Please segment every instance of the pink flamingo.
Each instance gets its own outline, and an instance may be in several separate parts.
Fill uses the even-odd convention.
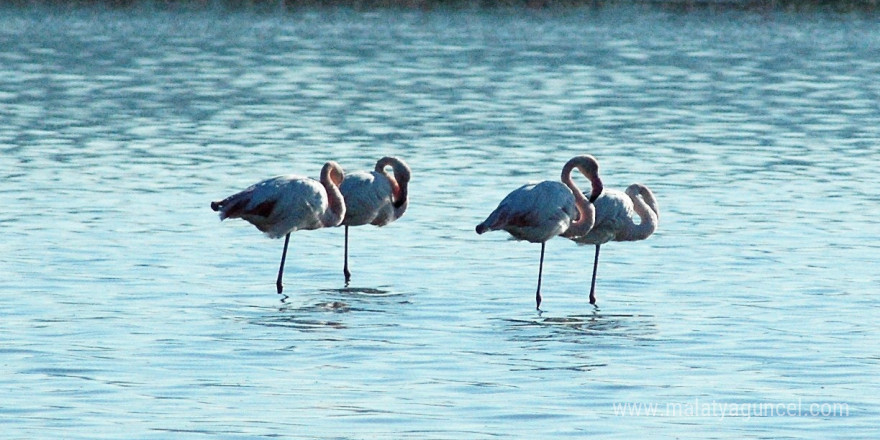
[[[517,239],[541,244],[541,254],[536,295],[536,307],[539,311],[542,298],[540,293],[543,263],[546,241],[574,226],[587,231],[593,226],[595,219],[595,209],[592,203],[602,192],[603,186],[598,174],[598,163],[595,158],[589,155],[581,155],[570,159],[562,169],[561,182],[549,181],[527,184],[513,191],[504,198],[499,205],[483,222],[476,226],[476,233],[481,234],[487,231],[503,229]],[[589,201],[572,180],[572,172],[576,168],[591,181],[592,190]]]
[[[346,204],[346,212],[341,224],[345,226],[344,272],[346,286],[350,282],[351,274],[348,267],[348,246],[349,226],[356,226],[370,224],[381,227],[396,220],[403,215],[408,205],[408,185],[411,175],[411,171],[408,165],[401,159],[394,157],[384,157],[377,161],[374,171],[369,172],[363,171],[346,174],[344,181],[339,187]],[[391,167],[393,171],[393,176],[386,171],[386,167]]]
[[[283,291],[282,276],[291,232],[299,230],[310,230],[339,225],[346,213],[345,203],[339,188],[344,179],[343,169],[335,162],[329,161],[323,165],[319,181],[310,178],[293,175],[277,176],[255,184],[240,192],[219,201],[211,202],[211,208],[215,211],[219,211],[221,220],[228,218],[241,218],[251,223],[271,238],[286,237],[276,284],[278,294]]]
[[[644,185],[636,183],[631,185],[623,192],[615,190],[605,190],[595,201],[596,219],[595,223],[591,229],[572,227],[562,235],[580,244],[595,244],[595,251],[592,280],[589,299],[591,304],[596,304],[595,287],[600,245],[612,241],[634,241],[646,239],[656,230],[659,222],[659,207],[651,190]],[[633,219],[634,212],[640,219],[640,223],[636,224]]]

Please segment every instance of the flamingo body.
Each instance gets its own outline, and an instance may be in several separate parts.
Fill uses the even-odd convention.
[[[627,221],[631,222],[631,218],[634,213],[631,200],[623,192],[611,189],[605,189],[601,195],[594,203],[596,210],[596,220],[592,229],[585,235],[571,238],[579,244],[603,244],[614,239],[616,234],[623,229]],[[566,233],[565,236],[570,236],[570,233]]]
[[[342,224],[349,226],[357,226],[371,224],[378,226],[384,226],[397,218],[394,213],[392,198],[392,190],[390,184],[383,174],[373,172],[361,172],[348,173],[340,188],[346,201],[347,212]]]
[[[222,200],[211,202],[211,208],[218,212],[221,220],[229,218],[241,218],[252,224],[271,238],[286,237],[276,285],[278,293],[282,292],[282,278],[290,234],[298,230],[309,230],[339,225],[344,217],[346,209],[339,187],[344,178],[344,172],[339,165],[332,161],[326,163],[322,169],[320,181],[296,175],[276,176],[255,184]]]
[[[573,194],[569,188],[560,182],[550,181],[526,184],[508,194],[500,203],[496,209],[480,224],[475,228],[478,234],[494,230],[504,230],[518,240],[524,240],[534,243],[542,243],[566,231],[574,220],[580,218]]]
[[[370,224],[381,227],[390,223],[401,217],[407,209],[408,203],[408,186],[411,176],[411,171],[408,165],[401,159],[394,157],[384,157],[377,161],[374,171],[360,171],[347,174],[340,187],[346,206],[346,214],[340,225],[345,225],[345,254],[344,273],[346,284],[350,281],[351,274],[348,268],[348,227]],[[386,172],[386,167],[392,167],[393,175]]]
[[[659,208],[652,192],[646,186],[639,184],[632,184],[623,192],[611,189],[604,190],[594,203],[596,211],[596,220],[593,228],[585,234],[578,234],[573,231],[568,231],[563,235],[579,244],[592,244],[599,245],[612,241],[636,241],[648,238],[656,229],[659,222]],[[634,215],[639,215],[640,223],[634,221]]]
[[[252,224],[271,238],[279,238],[298,230],[310,230],[337,225],[338,222],[330,221],[325,223],[324,214],[328,211],[329,202],[325,188],[317,180],[295,175],[286,175],[271,178],[258,183],[219,202],[212,203],[212,208],[219,212],[221,220],[229,218],[241,218]]]

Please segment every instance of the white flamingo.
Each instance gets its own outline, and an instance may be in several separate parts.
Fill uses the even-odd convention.
[[[476,226],[476,233],[481,234],[488,231],[503,229],[517,239],[541,244],[541,254],[536,295],[536,307],[539,311],[542,299],[540,291],[544,254],[546,241],[573,227],[588,231],[595,221],[595,209],[592,203],[604,189],[598,174],[598,163],[595,158],[589,155],[581,155],[570,159],[563,168],[561,175],[561,182],[547,181],[527,184],[513,191],[504,198],[499,205],[483,222]],[[572,180],[572,171],[576,168],[591,181],[592,190],[589,201]]]
[[[591,230],[572,227],[562,235],[580,244],[595,244],[595,252],[592,278],[589,299],[591,304],[596,304],[595,287],[600,245],[612,241],[634,241],[646,239],[656,230],[659,222],[659,207],[651,190],[644,185],[636,183],[631,185],[623,192],[607,189],[595,200],[596,220]],[[640,223],[636,224],[632,218],[635,213],[640,217]]]
[[[357,226],[369,224],[381,227],[396,220],[403,215],[408,205],[408,186],[411,176],[411,171],[408,165],[401,159],[394,157],[384,157],[377,161],[374,171],[369,172],[363,171],[346,174],[343,182],[339,187],[345,201],[346,212],[341,224],[345,226],[344,272],[346,286],[350,281],[351,275],[348,266],[348,246],[349,226]],[[386,167],[392,167],[393,176],[386,171]]]
[[[346,213],[345,203],[339,189],[344,177],[343,169],[335,162],[329,161],[323,165],[319,181],[310,178],[293,175],[277,176],[255,184],[240,192],[219,201],[211,202],[211,208],[215,211],[219,211],[221,220],[228,218],[241,218],[251,223],[271,238],[286,237],[276,284],[278,294],[283,291],[282,276],[291,232],[299,230],[309,230],[339,225]]]

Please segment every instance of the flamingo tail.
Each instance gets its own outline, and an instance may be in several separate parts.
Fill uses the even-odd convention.
[[[274,208],[275,201],[270,200],[262,203],[251,209],[247,209],[252,199],[252,191],[243,191],[220,201],[215,201],[211,202],[211,206],[212,210],[219,212],[221,221],[228,218],[239,218],[245,215],[258,215],[268,217]]]
[[[506,222],[508,218],[507,214],[498,209],[496,209],[483,222],[477,225],[475,229],[477,234],[482,234],[489,231],[496,230],[500,229]]]

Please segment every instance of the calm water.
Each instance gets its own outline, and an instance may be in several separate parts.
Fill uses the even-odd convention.
[[[880,21],[816,15],[701,14],[671,15],[643,10],[556,13],[414,12],[324,12],[270,13],[2,10],[0,16],[0,414],[4,438],[230,438],[289,437],[315,439],[412,438],[634,438],[638,436],[716,438],[867,438],[880,416],[880,331],[877,321],[880,256],[877,164],[880,150]],[[242,221],[219,222],[208,203],[281,172],[316,176],[323,162],[333,158],[349,170],[366,169],[386,153],[404,157],[414,170],[409,211],[387,228],[352,228],[352,286],[343,287],[341,228],[293,234],[283,297],[273,291],[281,245]],[[478,236],[472,230],[510,190],[529,180],[556,179],[565,160],[583,152],[599,157],[606,186],[620,189],[637,180],[653,188],[661,207],[661,228],[647,241],[604,246],[595,309],[586,300],[593,250],[557,237],[546,246],[543,314],[533,310],[539,245],[511,241],[501,232]],[[621,415],[614,407],[623,404],[659,405],[656,415]],[[801,418],[756,407],[798,405]]]

